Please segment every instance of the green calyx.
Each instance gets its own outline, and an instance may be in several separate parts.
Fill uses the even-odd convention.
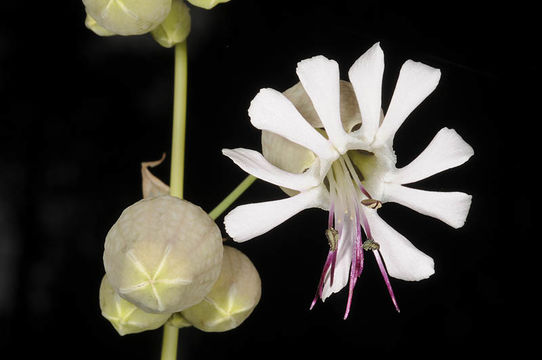
[[[199,207],[189,202],[167,195],[142,200],[126,208],[106,236],[103,260],[106,272],[112,287],[125,299],[147,312],[172,314],[199,303],[210,290],[220,273],[223,251],[222,238],[219,228],[209,216]]]
[[[87,15],[85,21],[85,26],[96,34],[104,37],[116,35],[116,34],[106,29],[101,26],[89,15]]]
[[[129,334],[137,333],[158,328],[164,324],[170,316],[170,314],[156,314],[146,312],[121,297],[113,288],[110,284],[106,276],[104,276],[101,283],[99,294],[99,299],[102,315],[112,324],[115,329],[121,336]]]
[[[167,48],[170,48],[186,40],[190,32],[191,26],[191,19],[188,6],[181,0],[173,0],[171,10],[165,20],[157,27],[151,31],[153,38],[161,45]]]
[[[261,281],[258,272],[248,257],[238,250],[225,245],[221,273],[210,292],[204,297],[203,301],[196,305],[186,309],[181,312],[183,318],[195,327],[206,332],[221,332],[230,330],[237,327],[248,318],[260,300],[261,294]]]
[[[189,2],[193,5],[199,7],[206,9],[211,9],[217,5],[221,3],[229,2],[231,0],[186,0]]]
[[[172,0],[82,0],[88,15],[101,27],[113,34],[120,35],[138,35],[146,33],[154,29],[164,21],[170,11]],[[104,36],[99,33],[95,31],[99,35]]]

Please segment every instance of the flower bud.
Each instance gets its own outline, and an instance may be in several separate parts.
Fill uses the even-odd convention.
[[[181,0],[173,0],[171,10],[165,20],[151,32],[154,39],[161,45],[167,48],[173,47],[175,45],[184,41],[190,33],[191,24],[191,20],[188,6]]]
[[[163,325],[169,318],[171,314],[154,314],[145,312],[126,300],[122,299],[119,295],[111,286],[106,275],[102,280],[99,292],[99,300],[102,314],[106,319],[110,321],[119,334],[123,335],[141,332],[155,329]]]
[[[229,2],[231,0],[188,0],[192,5],[200,7],[206,9],[210,9],[217,5],[221,3]]]
[[[199,303],[210,290],[220,273],[223,250],[221,234],[217,225],[201,208],[187,201],[167,195],[141,200],[125,209],[120,217],[107,234],[103,259],[106,272],[111,285],[123,298],[148,312],[157,313],[174,313]]]
[[[96,23],[96,22],[91,16],[87,15],[85,21],[85,26],[96,34],[100,36],[111,36],[115,35],[115,34],[102,27]]]
[[[248,257],[238,250],[229,246],[225,246],[221,273],[211,291],[207,294],[202,302],[185,310],[181,313],[185,319],[198,329],[208,332],[218,332],[227,331],[237,327],[250,315],[260,300],[261,294],[261,281],[258,272]]]
[[[171,0],[83,0],[87,14],[91,16],[100,26],[113,33],[120,35],[137,35],[146,33],[152,30],[160,24],[165,19],[169,12],[171,7]]]

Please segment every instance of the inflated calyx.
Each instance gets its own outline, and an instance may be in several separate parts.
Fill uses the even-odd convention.
[[[214,221],[199,207],[187,201],[167,195],[141,200],[126,208],[106,236],[103,260],[107,276],[113,288],[120,296],[147,312],[156,313],[175,313],[201,302],[211,289],[219,276],[222,264],[223,249],[221,233]]]

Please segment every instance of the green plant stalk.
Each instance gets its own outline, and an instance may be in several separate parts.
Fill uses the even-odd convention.
[[[187,51],[186,40],[185,42],[175,45],[175,52],[174,90],[173,113],[172,146],[171,155],[170,190],[170,195],[176,197],[183,198],[184,169],[186,127],[187,87]],[[164,326],[161,357],[161,360],[176,360],[178,347],[179,329],[166,323]],[[223,200],[208,214],[214,220],[224,212],[256,179],[253,175],[249,175]]]
[[[224,212],[241,194],[243,194],[246,189],[248,189],[257,178],[251,175],[249,175],[223,200],[208,214],[214,220]]]
[[[177,357],[177,353],[179,333],[179,329],[167,323],[164,326],[161,359],[164,360],[175,360]]]
[[[171,160],[170,191],[170,195],[183,198],[184,171],[185,153],[187,93],[187,48],[186,41],[175,45],[175,60],[174,83],[173,116],[172,141]]]
[[[176,197],[183,198],[184,169],[186,122],[187,90],[187,48],[186,41],[175,45],[174,87],[173,112],[172,145],[171,156],[170,185],[170,195]],[[161,360],[177,360],[177,354],[179,329],[167,324],[164,325]]]

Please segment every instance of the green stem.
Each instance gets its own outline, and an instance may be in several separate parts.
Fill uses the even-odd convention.
[[[184,169],[186,121],[187,89],[187,47],[185,42],[175,45],[174,91],[173,110],[172,144],[171,157],[170,188],[170,195],[176,197],[183,198]],[[162,347],[161,360],[176,360],[179,334],[179,329],[167,324],[164,327]]]
[[[174,87],[173,118],[172,141],[171,164],[170,191],[170,195],[183,198],[184,168],[185,137],[186,129],[187,84],[187,50],[186,41],[175,46],[175,64]]]
[[[177,358],[178,339],[179,329],[166,323],[164,326],[164,329],[162,347],[161,360],[172,360]]]
[[[249,175],[221,202],[208,214],[214,220],[219,216],[247,189],[249,188],[256,179],[256,177]]]

